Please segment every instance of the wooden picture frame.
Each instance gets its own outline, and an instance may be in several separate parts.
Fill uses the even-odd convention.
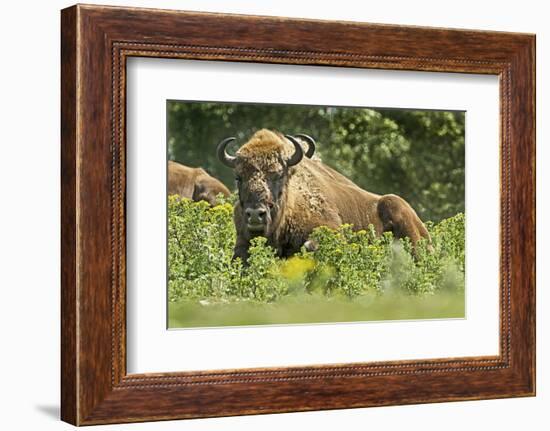
[[[525,396],[535,395],[535,35],[264,17],[79,5],[62,10],[61,40],[62,174],[62,231],[61,420],[80,425],[360,407]],[[236,370],[142,374],[126,374],[125,268],[125,63],[130,56],[334,66],[399,70],[455,72],[499,75],[500,83],[501,194],[500,199],[500,354],[495,356]]]

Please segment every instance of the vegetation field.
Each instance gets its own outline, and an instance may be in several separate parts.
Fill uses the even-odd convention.
[[[382,195],[394,193],[404,198],[427,224],[433,240],[433,252],[428,253],[425,244],[420,244],[416,258],[412,257],[410,244],[406,241],[394,241],[390,233],[377,239],[370,230],[355,232],[348,225],[336,230],[318,228],[313,234],[320,247],[315,253],[302,252],[289,259],[279,259],[261,237],[253,241],[249,266],[245,268],[240,260],[232,260],[235,233],[232,218],[232,197],[227,203],[211,208],[205,204],[169,198],[169,327],[188,327],[431,318],[464,317],[464,270],[465,112],[430,110],[242,103],[194,102],[172,100],[167,102],[168,158],[193,167],[201,167],[234,191],[235,172],[217,159],[216,144],[233,135],[237,140],[227,148],[231,155],[261,127],[292,135],[304,133],[314,137],[316,144],[315,156],[365,190]]]
[[[373,230],[353,231],[352,226],[344,225],[336,230],[320,227],[311,234],[319,246],[316,252],[303,251],[288,259],[280,259],[262,236],[252,240],[248,267],[238,259],[232,259],[235,235],[232,204],[228,201],[212,208],[205,202],[195,202],[170,195],[168,206],[168,256],[169,260],[168,303],[169,328],[273,324],[364,321],[430,318],[456,318],[464,316],[464,235],[465,219],[463,213],[441,220],[437,224],[427,223],[432,239],[431,250],[424,241],[418,244],[413,257],[409,240],[395,240],[389,232],[377,238]]]

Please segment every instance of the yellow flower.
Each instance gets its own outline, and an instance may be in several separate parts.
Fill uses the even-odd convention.
[[[304,276],[305,273],[313,269],[315,264],[313,260],[308,258],[304,258],[295,256],[288,259],[282,264],[281,269],[281,275],[285,278],[291,280],[297,280]]]

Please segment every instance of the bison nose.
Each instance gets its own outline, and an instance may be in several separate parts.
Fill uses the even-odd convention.
[[[265,224],[266,220],[266,210],[262,208],[248,208],[244,211],[247,217],[247,221],[248,223],[253,225],[258,224]]]

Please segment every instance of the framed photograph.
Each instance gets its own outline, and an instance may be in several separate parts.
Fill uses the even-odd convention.
[[[62,153],[62,385],[61,416],[68,423],[82,425],[528,396],[535,395],[535,35],[82,5],[62,10]]]

